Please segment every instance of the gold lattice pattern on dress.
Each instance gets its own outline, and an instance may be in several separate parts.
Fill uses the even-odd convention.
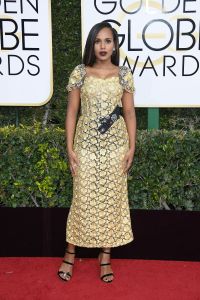
[[[75,68],[71,74],[67,88],[68,92],[77,87],[81,89],[81,114],[78,120],[74,140],[74,150],[78,157],[80,164],[77,169],[77,176],[73,176],[73,197],[72,202],[67,220],[66,233],[66,241],[79,246],[86,247],[114,247],[126,244],[133,240],[133,235],[130,217],[127,186],[127,174],[123,174],[122,164],[122,160],[129,147],[128,140],[128,135],[125,122],[122,116],[102,135],[97,129],[100,124],[100,119],[111,112],[117,104],[122,106],[121,100],[124,88],[130,92],[134,91],[133,79],[130,70],[126,67],[120,67],[119,77],[111,77],[106,79],[98,78],[92,76],[86,77],[85,65],[80,65]]]

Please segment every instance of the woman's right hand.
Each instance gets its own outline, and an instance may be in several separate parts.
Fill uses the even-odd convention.
[[[69,151],[68,150],[68,154],[69,164],[72,176],[76,176],[77,174],[77,168],[79,164],[79,161],[76,154],[73,150]]]

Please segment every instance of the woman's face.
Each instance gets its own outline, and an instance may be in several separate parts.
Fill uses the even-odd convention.
[[[100,30],[96,37],[94,45],[94,50],[96,59],[102,61],[111,60],[111,56],[113,52],[114,46],[115,48],[112,31],[108,28],[102,28],[104,29]]]

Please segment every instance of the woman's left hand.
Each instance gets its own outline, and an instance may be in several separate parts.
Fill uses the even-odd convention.
[[[129,149],[129,150],[125,155],[123,159],[123,172],[125,173],[127,172],[128,174],[128,171],[132,164],[134,155],[134,150]]]

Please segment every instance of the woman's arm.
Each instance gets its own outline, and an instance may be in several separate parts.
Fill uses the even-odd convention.
[[[74,89],[68,93],[68,103],[67,107],[65,124],[66,142],[67,152],[69,159],[70,168],[72,173],[72,175],[76,175],[76,167],[78,164],[78,159],[75,153],[74,154],[73,143],[74,138],[76,123],[77,117],[80,105],[80,89],[76,88]]]
[[[133,93],[130,93],[125,90],[124,91],[122,98],[123,113],[129,137],[129,150],[125,156],[124,159],[123,164],[124,162],[124,172],[127,172],[130,167],[132,163],[135,150],[136,134],[136,117],[134,105],[134,100]]]

